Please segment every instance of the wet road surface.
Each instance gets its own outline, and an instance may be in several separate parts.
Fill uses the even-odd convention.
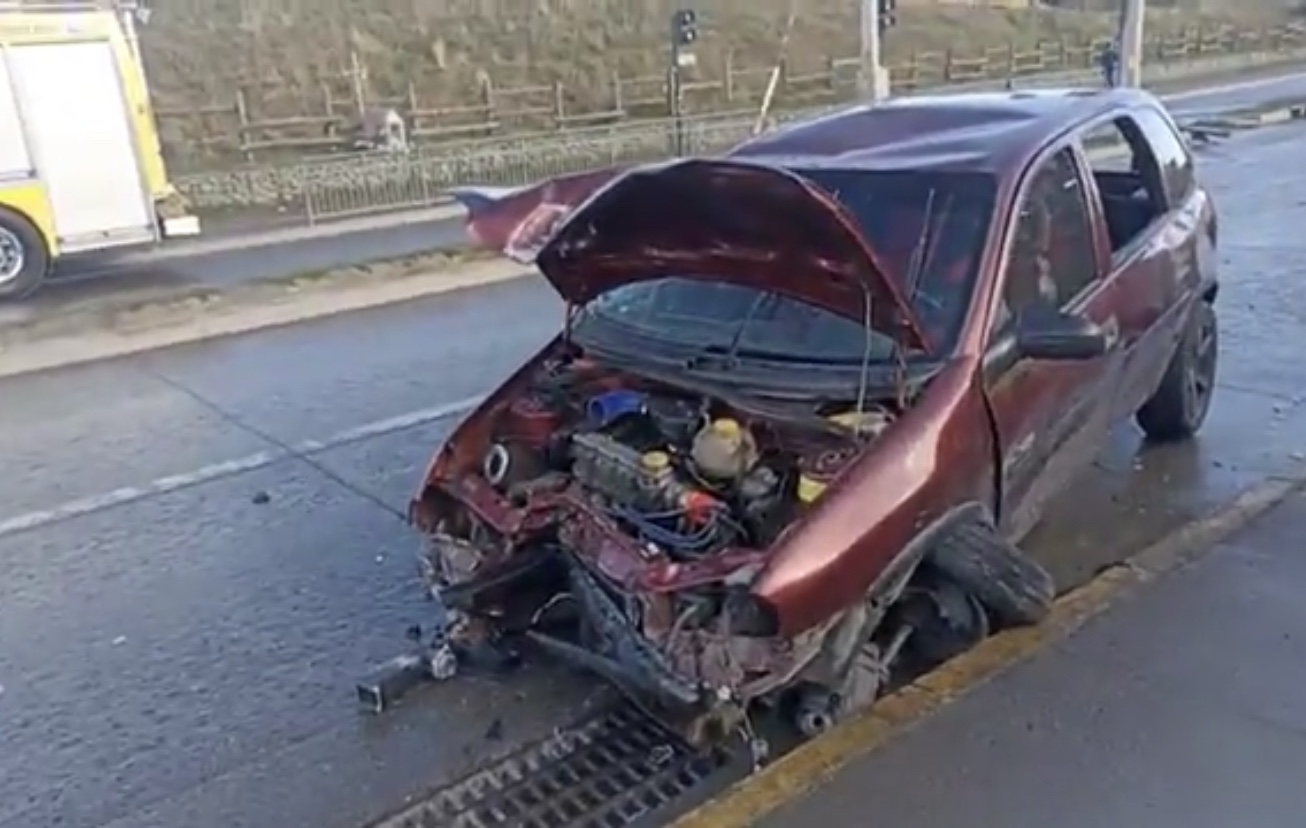
[[[602,694],[592,681],[541,666],[507,684],[481,682],[433,688],[381,721],[362,718],[352,708],[351,683],[366,666],[401,649],[406,625],[424,620],[412,567],[414,542],[399,518],[412,485],[458,411],[554,331],[562,310],[540,283],[523,281],[224,340],[0,382],[0,824],[0,828],[307,826],[345,828],[526,739],[543,735]],[[1034,549],[1067,587],[1249,483],[1282,469],[1306,448],[1306,410],[1297,365],[1306,294],[1306,172],[1298,162],[1306,130],[1290,126],[1240,135],[1206,155],[1203,166],[1223,212],[1222,374],[1210,421],[1198,444],[1144,451],[1132,427],[1122,427],[1099,463],[1035,536]]]
[[[460,220],[442,220],[376,228],[250,249],[235,249],[199,255],[170,255],[166,257],[131,256],[118,265],[116,254],[98,254],[64,262],[49,285],[33,302],[54,307],[73,298],[85,300],[87,291],[137,291],[196,286],[223,286],[282,277],[296,273],[351,266],[381,259],[412,255],[428,251],[458,249],[465,241]],[[1282,70],[1269,76],[1211,84],[1206,88],[1175,92],[1164,96],[1177,117],[1195,117],[1248,107],[1306,100],[1306,72],[1283,75]]]

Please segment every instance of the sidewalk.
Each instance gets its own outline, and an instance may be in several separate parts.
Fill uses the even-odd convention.
[[[873,754],[853,763],[807,800],[794,803],[758,823],[761,828],[905,826],[931,828],[1301,828],[1306,825],[1306,525],[1306,495],[1297,494],[1186,569],[1176,572],[1112,609],[1066,641],[971,694]]]

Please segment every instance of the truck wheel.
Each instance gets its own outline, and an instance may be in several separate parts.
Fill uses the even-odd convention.
[[[980,602],[988,611],[998,626],[1018,626],[1038,623],[1048,614],[1055,596],[1055,583],[1050,573],[1001,536],[991,527],[980,524],[956,527],[932,549],[925,560],[937,571]]]
[[[51,258],[45,242],[37,228],[20,213],[0,207],[0,300],[21,299],[40,286],[50,271]]]
[[[1209,302],[1201,301],[1194,307],[1187,331],[1176,350],[1161,381],[1151,397],[1137,412],[1136,420],[1149,439],[1160,442],[1176,441],[1191,437],[1198,431],[1207,415],[1214,390],[1218,358],[1218,326],[1214,308]]]

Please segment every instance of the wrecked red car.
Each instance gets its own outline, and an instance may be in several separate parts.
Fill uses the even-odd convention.
[[[999,627],[1038,622],[1055,596],[1051,577],[1016,546],[1049,499],[1090,463],[1113,423],[1130,414],[1153,439],[1183,439],[1200,427],[1211,399],[1216,365],[1215,213],[1176,125],[1156,100],[1142,92],[1116,90],[930,96],[849,110],[754,138],[726,155],[568,177],[517,191],[463,191],[475,240],[533,262],[568,304],[560,333],[494,392],[440,448],[411,505],[411,520],[424,536],[425,576],[454,619],[451,635],[514,636],[603,676],[630,694],[692,715],[697,735],[738,722],[752,703],[782,703],[808,735],[874,699],[898,671],[946,660]]]

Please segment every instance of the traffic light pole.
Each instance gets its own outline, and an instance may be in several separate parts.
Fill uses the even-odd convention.
[[[859,95],[863,100],[878,102],[889,97],[889,80],[888,73],[882,62],[882,27],[884,23],[885,5],[884,0],[859,0],[860,8],[860,70],[858,75]]]
[[[685,144],[683,110],[682,73],[680,62],[681,47],[673,38],[671,49],[671,55],[667,78],[667,86],[668,104],[672,119],[672,153],[674,157],[684,156]]]
[[[668,107],[672,118],[672,154],[677,157],[684,156],[686,148],[683,108],[683,67],[694,57],[688,50],[698,39],[698,21],[696,12],[692,9],[680,8],[672,14],[670,22],[670,45],[667,84]]]

